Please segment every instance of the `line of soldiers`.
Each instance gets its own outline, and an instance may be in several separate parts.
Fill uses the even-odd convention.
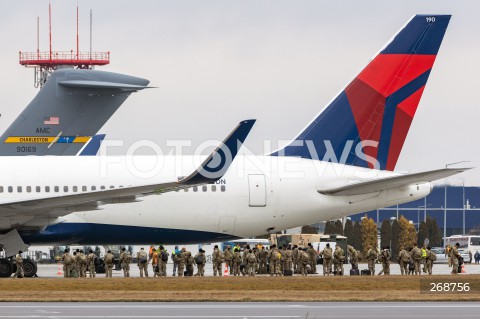
[[[404,275],[420,275],[422,271],[431,275],[432,273],[433,264],[437,259],[436,253],[432,251],[430,246],[425,246],[421,248],[415,243],[412,248],[407,248],[401,247],[397,257],[397,261],[400,266],[401,274]],[[382,268],[378,275],[390,275],[390,264],[393,263],[389,246],[383,247],[379,254],[376,249],[369,246],[367,252],[366,256],[368,264],[368,269],[371,275],[375,275],[375,265],[378,259],[381,262]]]
[[[96,273],[95,268],[96,263],[98,262],[97,257],[90,249],[88,255],[85,254],[83,250],[78,249],[71,255],[69,249],[65,249],[63,256],[62,254],[63,268],[63,273],[65,278],[86,278],[87,269],[90,277],[95,277]],[[112,261],[108,265],[106,261],[106,267],[111,271],[107,272],[107,277],[111,277],[113,265],[113,256],[110,249],[105,257],[105,261],[110,260]]]

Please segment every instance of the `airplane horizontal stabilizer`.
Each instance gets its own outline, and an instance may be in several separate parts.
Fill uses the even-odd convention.
[[[124,90],[129,91],[136,91],[141,90],[147,88],[154,88],[147,86],[141,85],[137,85],[122,83],[110,82],[102,81],[80,80],[67,80],[58,82],[59,85],[66,87],[74,88],[97,89],[95,90],[102,89]]]
[[[367,194],[397,188],[434,181],[448,177],[465,171],[472,168],[445,168],[436,170],[390,177],[365,182],[361,182],[341,187],[317,190],[320,194],[335,196],[349,196]]]

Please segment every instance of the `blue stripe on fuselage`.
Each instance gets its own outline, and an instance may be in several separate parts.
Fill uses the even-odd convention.
[[[45,230],[39,231],[19,231],[20,235],[26,244],[33,245],[46,245],[50,244],[63,245],[77,244],[82,245],[94,245],[98,244],[107,245],[118,245],[127,243],[132,245],[139,244],[159,243],[168,244],[191,244],[215,242],[222,242],[226,240],[238,239],[239,237],[226,234],[210,232],[190,230],[144,227],[106,224],[86,223],[59,223],[59,224],[48,226]]]

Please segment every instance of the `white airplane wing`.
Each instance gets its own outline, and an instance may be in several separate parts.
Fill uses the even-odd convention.
[[[430,182],[451,176],[465,171],[472,168],[445,168],[436,170],[390,177],[358,183],[341,187],[316,190],[321,194],[333,196],[349,196],[366,194],[412,185]]]
[[[159,194],[197,185],[212,183],[221,178],[228,169],[256,120],[247,120],[239,123],[235,129],[229,135],[207,158],[195,171],[188,176],[180,180],[174,181],[167,181],[149,185],[136,186],[89,192],[31,200],[17,201],[0,204],[0,217],[26,215],[38,217],[57,217],[65,215],[71,212],[82,210],[95,209],[100,205],[114,203],[122,203],[135,201],[136,196]]]

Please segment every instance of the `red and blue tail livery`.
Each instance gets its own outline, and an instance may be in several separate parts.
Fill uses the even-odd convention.
[[[349,165],[387,170],[394,170],[396,164],[429,76],[451,17],[450,15],[415,15],[345,89],[289,144],[272,155],[280,156],[293,156],[337,162]]]

